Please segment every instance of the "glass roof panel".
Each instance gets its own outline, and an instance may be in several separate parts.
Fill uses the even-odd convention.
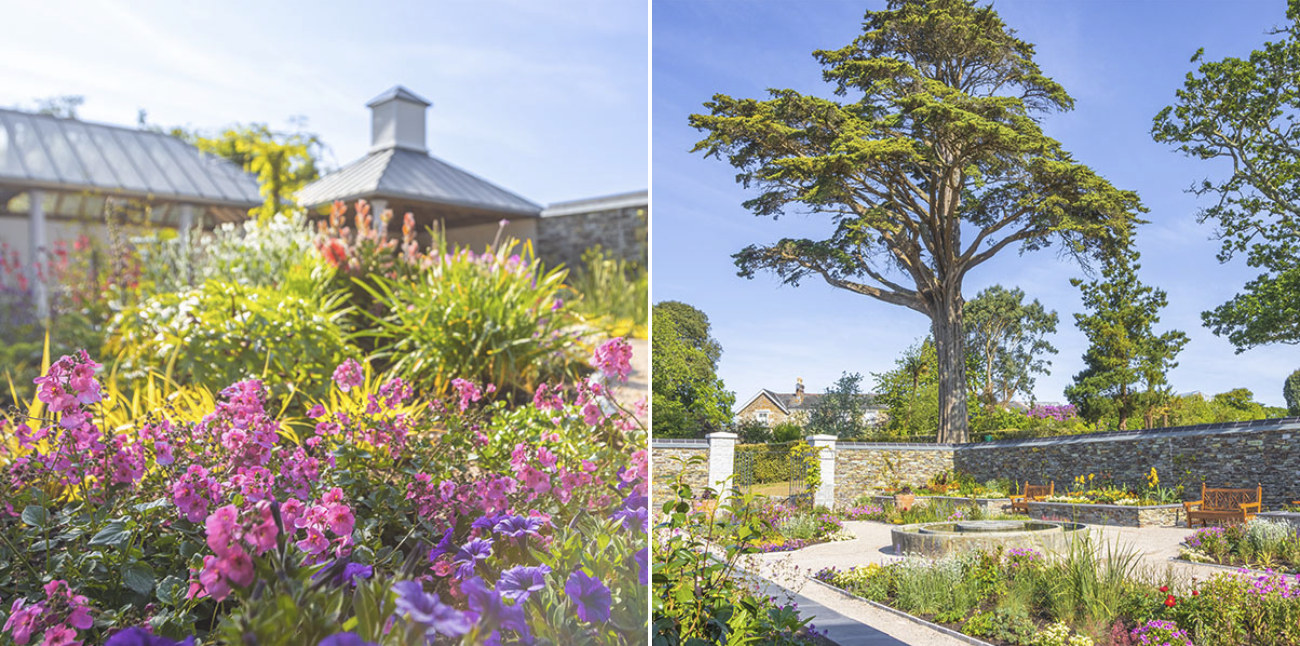
[[[226,197],[213,183],[208,177],[209,172],[199,164],[198,155],[193,154],[188,145],[174,137],[161,137],[157,139],[168,151],[184,173],[189,179],[192,185],[196,187],[200,195],[211,198],[218,199]]]
[[[21,163],[20,154],[16,147],[16,142],[11,134],[12,128],[4,113],[0,113],[0,176],[13,177],[26,177],[27,174]]]
[[[139,172],[144,185],[144,189],[152,193],[179,193],[179,189],[171,183],[162,169],[142,144],[141,137],[134,137],[120,131],[112,133],[121,148]]]
[[[53,161],[55,170],[62,181],[84,185],[90,182],[76,152],[63,134],[60,124],[53,120],[47,119],[33,119],[42,143]]]
[[[35,129],[29,116],[18,113],[9,113],[10,136],[19,161],[24,171],[21,176],[29,179],[58,182],[60,178],[40,142],[40,136]]]
[[[97,187],[117,189],[121,187],[121,183],[113,169],[100,151],[99,147],[91,137],[86,126],[73,120],[68,120],[60,124],[68,141],[80,160],[85,171],[89,178],[89,183]]]
[[[228,170],[235,167],[233,163],[223,164],[217,159],[207,154],[201,153],[198,161],[207,171],[205,176],[211,179],[217,190],[227,199],[239,199],[243,197],[243,191],[233,182]]]
[[[138,137],[137,139],[160,170],[169,185],[175,187],[172,192],[180,194],[195,195],[201,194],[197,186],[193,183],[168,151],[162,137]]]
[[[118,180],[120,186],[128,190],[145,191],[149,188],[142,177],[140,172],[127,153],[112,134],[112,130],[105,128],[87,128],[97,148],[102,154]]]

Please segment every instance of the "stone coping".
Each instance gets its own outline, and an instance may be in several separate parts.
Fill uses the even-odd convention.
[[[1183,509],[1182,503],[1178,503],[1151,505],[1124,505],[1097,503],[1079,503],[1060,501],[1031,501],[1026,504],[1032,507],[1036,505],[1069,505],[1079,507],[1092,507],[1106,509],[1126,510],[1167,509]]]
[[[846,596],[853,600],[865,603],[873,607],[903,618],[973,646],[996,646],[993,644],[926,620],[901,610],[857,595],[834,585],[809,576],[808,580]]]

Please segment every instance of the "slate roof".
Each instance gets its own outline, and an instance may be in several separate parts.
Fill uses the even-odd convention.
[[[177,202],[249,208],[262,203],[256,180],[233,163],[219,157],[206,154],[175,137],[166,134],[0,108],[0,184],[69,192],[91,191]]]
[[[331,203],[335,200],[350,201],[361,198],[369,199],[376,198],[399,199],[488,210],[519,215],[538,216],[542,210],[541,206],[433,156],[420,152],[395,148],[376,151],[336,172],[321,178],[302,188],[297,197],[300,204],[309,208]]]
[[[762,390],[738,410],[746,408],[761,396],[765,394],[783,408],[787,413],[802,410],[811,411],[825,394],[804,392],[802,403],[796,402],[796,393],[779,393],[766,389]],[[866,393],[858,395],[865,400],[866,406],[871,407],[878,407],[877,401],[878,395],[873,393]]]

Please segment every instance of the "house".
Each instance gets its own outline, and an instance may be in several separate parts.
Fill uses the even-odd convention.
[[[824,395],[815,393],[806,393],[802,378],[797,378],[794,393],[780,393],[765,389],[759,391],[737,410],[735,417],[738,422],[752,420],[767,426],[775,426],[788,421],[802,426],[807,423],[814,408]],[[878,403],[876,394],[864,394],[860,396],[867,402],[862,423],[872,426],[883,424],[886,418],[886,408]]]
[[[107,235],[104,222],[107,209],[129,210],[133,215],[132,225],[145,227],[204,228],[248,218],[248,210],[262,203],[256,179],[229,161],[204,153],[175,137],[162,133],[0,108],[0,243],[17,252],[28,271],[28,282],[40,317],[48,313],[48,290],[40,267],[50,262],[56,240],[72,240],[82,233],[101,238]]]

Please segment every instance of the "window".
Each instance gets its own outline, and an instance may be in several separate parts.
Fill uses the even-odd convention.
[[[769,417],[770,411],[766,410],[759,410],[756,415],[757,421],[765,426],[769,424]]]

